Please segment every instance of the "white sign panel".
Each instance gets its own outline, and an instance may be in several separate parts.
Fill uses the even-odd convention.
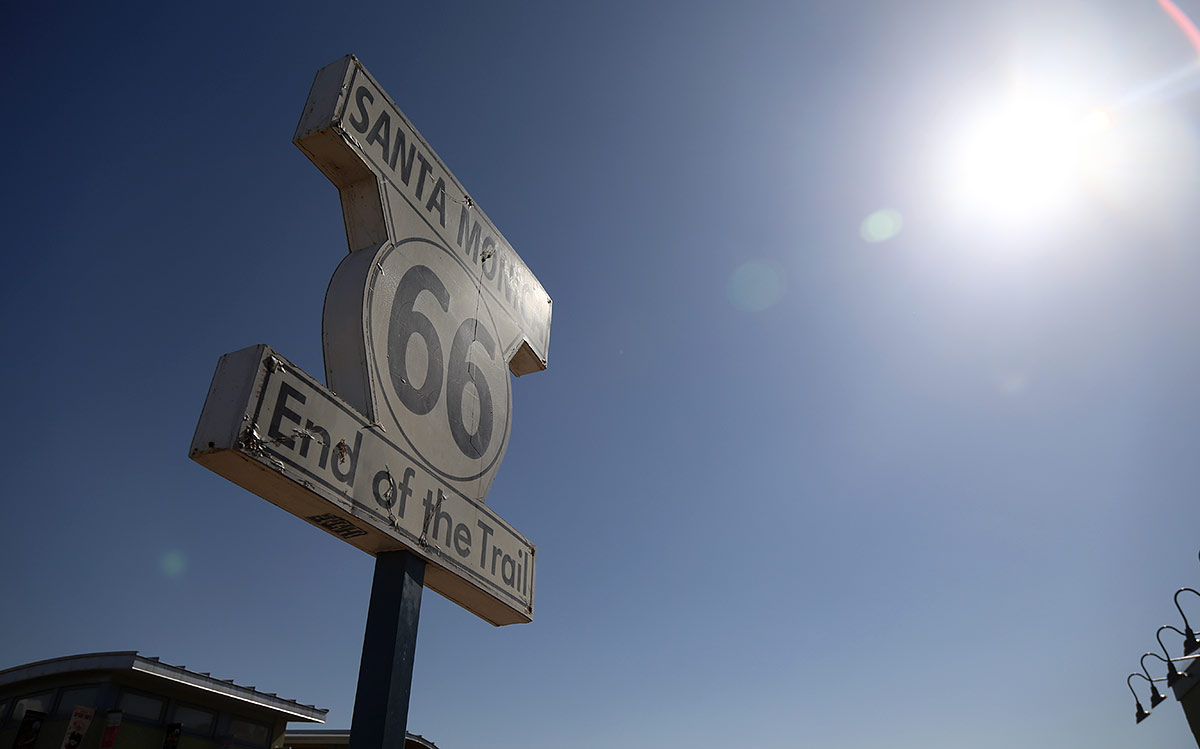
[[[323,321],[326,374],[329,387],[407,446],[429,470],[471,497],[483,502],[506,450],[511,422],[511,392],[507,371],[519,376],[546,368],[552,305],[544,289],[502,235],[358,60],[349,56],[319,71],[294,140],[339,189],[350,252],[336,272],[327,294]]]
[[[219,363],[191,449],[193,459],[252,492],[370,554],[406,549],[428,561],[424,584],[495,625],[532,621],[536,552],[534,546],[485,505],[463,495],[450,483],[426,471],[417,456],[305,373],[266,346],[259,345],[223,356]]]
[[[483,504],[506,450],[511,427],[512,399],[509,372],[518,376],[546,369],[552,304],[544,289],[509,244],[360,62],[350,55],[318,72],[294,140],[339,190],[350,251],[336,270],[325,299],[322,334],[328,389],[263,345],[225,355],[219,364],[191,449],[191,458],[279,506],[372,554],[404,548],[428,560],[424,583],[495,625],[532,620],[535,565],[535,547]]]

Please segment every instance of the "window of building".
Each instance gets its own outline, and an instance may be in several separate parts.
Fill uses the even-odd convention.
[[[171,722],[180,723],[184,731],[207,736],[211,735],[215,721],[215,716],[213,712],[181,704],[176,704]]]
[[[62,692],[54,718],[70,717],[76,706],[97,708],[100,687],[94,685],[67,689]]]
[[[234,717],[231,721],[230,728],[234,743],[252,747],[267,747],[270,737],[270,729],[267,725]]]
[[[119,702],[119,709],[123,712],[124,716],[136,718],[157,723],[161,720],[164,704],[163,700],[144,694],[123,690]]]
[[[53,690],[20,698],[14,703],[13,714],[13,719],[18,721],[23,719],[24,715],[27,710],[34,710],[49,714],[53,704],[53,700],[55,692]]]

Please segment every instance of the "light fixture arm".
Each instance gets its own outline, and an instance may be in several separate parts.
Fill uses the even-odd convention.
[[[1178,598],[1179,594],[1186,592],[1190,592],[1200,597],[1200,591],[1190,588],[1185,587],[1178,590],[1174,597],[1174,603],[1183,620],[1185,627],[1184,654],[1188,655],[1200,649],[1200,638],[1198,638],[1191,627],[1183,610],[1179,603]]]
[[[1150,712],[1145,709],[1129,681],[1135,676],[1146,678],[1141,674],[1135,673],[1130,674],[1127,678],[1127,685],[1135,699],[1136,711],[1135,713],[1136,723],[1140,724],[1143,720],[1149,716]],[[1151,686],[1153,689],[1153,682]]]
[[[1186,616],[1183,611],[1178,601],[1179,594],[1186,592],[1190,592],[1199,596],[1200,596],[1200,591],[1188,587],[1184,587],[1177,591],[1174,596],[1174,602],[1185,624],[1185,629],[1191,629]]]
[[[1198,660],[1200,660],[1200,654],[1197,654],[1172,658],[1168,659],[1156,653],[1148,652],[1141,657],[1152,656],[1166,663],[1171,663],[1188,662]]]
[[[1170,629],[1184,636],[1186,643],[1191,642],[1186,633],[1171,625],[1167,624],[1160,627],[1156,633],[1156,639],[1163,650],[1167,664],[1167,684],[1170,688],[1183,677],[1177,670],[1166,647],[1161,640],[1161,632],[1165,629]]]
[[[1159,659],[1161,661],[1168,662],[1163,657],[1153,652],[1145,652],[1142,656],[1139,662],[1146,679],[1152,683],[1160,681],[1165,681],[1165,678],[1154,679],[1149,676],[1149,672],[1144,663],[1144,658],[1148,656],[1152,656]]]
[[[1148,656],[1153,656],[1163,660],[1162,657],[1152,652],[1146,652],[1141,658],[1139,662],[1145,677],[1149,681],[1151,695],[1150,700],[1152,709],[1162,702],[1166,700],[1165,696],[1157,690],[1156,681],[1169,681],[1169,677],[1165,677],[1157,680],[1150,677],[1149,672],[1146,668],[1144,662],[1144,658]]]
[[[1139,703],[1140,708],[1140,699],[1137,695],[1130,682],[1130,678],[1131,680],[1134,676],[1145,679],[1148,681],[1152,681],[1146,677],[1141,674],[1135,672],[1128,675],[1127,678],[1127,685],[1135,698],[1135,701]]]
[[[1175,605],[1176,609],[1180,610],[1180,616],[1183,617],[1183,625],[1189,629],[1188,618],[1184,613],[1180,606],[1180,593],[1195,593],[1196,595],[1200,595],[1200,591],[1198,591],[1194,588],[1180,588],[1175,593]]]
[[[1171,664],[1169,652],[1161,640],[1161,632],[1165,629],[1170,629],[1186,637],[1186,633],[1185,633],[1172,625],[1164,624],[1156,631],[1156,639],[1163,650],[1164,655],[1165,655],[1169,665]]]

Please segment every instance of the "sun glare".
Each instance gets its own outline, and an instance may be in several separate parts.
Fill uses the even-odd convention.
[[[967,214],[1023,222],[1057,214],[1086,180],[1092,162],[1103,157],[1099,150],[1103,136],[1112,126],[1111,114],[1098,110],[1083,114],[1048,99],[1026,96],[1016,96],[981,111],[966,126],[951,156],[951,164],[954,174],[949,186],[954,199]]]

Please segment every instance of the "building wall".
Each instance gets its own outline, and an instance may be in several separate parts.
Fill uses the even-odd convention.
[[[11,749],[21,722],[24,705],[19,704],[22,699],[49,693],[49,704],[44,706],[49,718],[44,721],[35,749],[61,749],[74,707],[80,705],[93,708],[95,713],[79,749],[99,749],[108,711],[124,708],[114,749],[162,749],[169,723],[184,723],[177,749],[280,749],[286,723],[271,713],[196,689],[165,688],[112,674],[70,674],[71,678],[51,678],[11,685],[0,693],[0,749]]]

